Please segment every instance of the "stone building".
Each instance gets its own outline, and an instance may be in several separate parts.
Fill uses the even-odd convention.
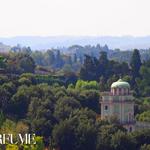
[[[129,83],[124,81],[121,79],[120,79],[116,82],[112,83],[111,87],[111,91],[109,92],[103,92],[102,95],[100,103],[101,103],[101,118],[109,119],[113,116],[115,116],[120,124],[122,125],[130,132],[134,130],[135,130],[135,126],[134,111],[134,105],[132,93],[130,91],[130,87]]]

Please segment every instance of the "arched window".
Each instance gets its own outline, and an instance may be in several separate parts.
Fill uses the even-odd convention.
[[[108,110],[108,106],[106,104],[104,107],[105,112],[106,111]]]

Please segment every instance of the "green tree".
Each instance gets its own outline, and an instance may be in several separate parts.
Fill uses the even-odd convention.
[[[67,150],[65,149],[74,150],[95,150],[96,148],[96,142],[97,134],[96,129],[93,122],[95,117],[94,118],[93,113],[87,110],[75,110],[75,111],[70,118],[63,121],[54,127],[53,134],[53,140],[55,144],[55,147],[59,148],[62,150]]]
[[[61,50],[57,50],[56,53],[56,59],[57,61],[55,63],[55,67],[57,68],[61,68],[64,64],[60,51]]]
[[[76,52],[73,56],[73,62],[76,63],[77,63],[77,57]]]
[[[137,77],[136,82],[139,92],[139,94],[143,96],[150,96],[150,92],[149,94],[150,91],[150,87],[149,89],[150,84],[150,80],[149,75],[150,77],[150,71],[149,67],[147,67],[144,65],[142,65],[140,69],[140,73],[142,78],[138,78]]]
[[[19,147],[17,145],[13,145],[9,144],[6,146],[6,150],[19,150]]]
[[[95,66],[93,58],[88,55],[85,55],[84,63],[82,67],[81,66],[80,74],[80,78],[84,80],[94,80],[96,76],[95,68],[96,69],[95,67],[97,66]]]
[[[150,111],[149,110],[147,111],[142,112],[144,113],[139,114],[137,118],[139,121],[146,122],[150,122]]]
[[[5,59],[3,56],[0,56],[0,68],[4,68],[6,66]]]
[[[81,91],[79,96],[79,100],[82,106],[82,107],[91,109],[92,110],[96,112],[96,113],[100,113],[99,97],[99,92],[95,90],[83,90],[85,91]]]
[[[92,89],[95,90],[99,90],[99,84],[95,81],[87,81],[79,80],[76,82],[75,89],[80,90],[88,90]]]
[[[129,150],[127,149],[132,150],[136,150],[135,145],[134,138],[133,140],[132,136],[124,132],[120,131],[116,132],[116,133],[112,135],[111,144],[113,148],[113,150]]]
[[[133,52],[131,59],[130,64],[132,71],[133,79],[134,79],[140,76],[139,72],[140,70],[141,64],[142,66],[141,57],[139,51],[140,50],[135,49]]]
[[[30,100],[30,96],[32,91],[32,89],[27,87],[28,86],[23,85],[18,88],[16,93],[12,96],[11,101],[11,107],[10,105],[11,114],[16,116],[17,118],[21,118],[19,117],[24,118],[26,115],[27,111]]]
[[[62,120],[67,119],[65,118],[69,118],[70,114],[72,113],[74,109],[77,109],[81,107],[80,103],[72,97],[69,97],[65,96],[63,97],[58,99],[55,107],[55,111],[54,114],[59,121]]]
[[[150,150],[150,144],[146,145],[148,144],[145,144],[141,146],[140,150]]]
[[[35,65],[35,63],[33,59],[31,59],[33,58],[28,55],[26,55],[20,59],[19,64],[19,65],[23,71],[24,72],[30,73],[34,73]]]
[[[101,65],[102,63],[105,67],[108,63],[107,52],[103,51],[101,51],[100,54],[99,61]]]
[[[2,111],[1,109],[0,114],[0,129],[3,124],[6,118],[5,117]]]
[[[40,51],[34,51],[36,52],[32,52],[31,56],[34,60],[37,65],[44,65],[44,54]]]
[[[132,133],[131,134],[134,139],[135,139],[136,143],[136,149],[140,149],[141,146],[145,144],[150,144],[150,130],[148,129],[144,129],[146,130],[142,130],[136,131]]]
[[[52,66],[55,62],[55,56],[53,51],[51,50],[47,50],[47,52],[45,54],[45,58],[44,59],[47,65],[48,66]]]
[[[97,150],[113,150],[112,144],[111,143],[112,137],[115,133],[119,131],[126,132],[126,131],[122,126],[115,124],[111,124],[113,125],[108,124],[108,125],[105,124],[99,127],[97,142]]]
[[[0,108],[4,113],[9,114],[10,113],[9,108],[11,102],[11,98],[14,93],[16,92],[16,88],[14,84],[11,82],[7,82],[9,83],[4,83],[4,84],[0,86]]]

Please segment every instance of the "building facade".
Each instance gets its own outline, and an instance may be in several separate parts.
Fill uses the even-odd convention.
[[[130,87],[129,83],[124,81],[121,79],[117,80],[119,81],[113,83],[111,86],[111,91],[109,92],[103,92],[102,94],[100,104],[101,102],[101,118],[104,119],[110,119],[110,118],[115,116],[120,124],[122,125],[130,132],[135,130],[135,126],[134,111],[134,105],[132,93],[130,91]]]

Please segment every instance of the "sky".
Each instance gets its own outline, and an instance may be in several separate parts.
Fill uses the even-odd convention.
[[[138,36],[145,36],[150,35],[150,10],[149,8],[150,4],[150,0],[0,0],[0,37],[25,36],[56,36],[60,35],[83,36],[123,36],[127,35]]]

